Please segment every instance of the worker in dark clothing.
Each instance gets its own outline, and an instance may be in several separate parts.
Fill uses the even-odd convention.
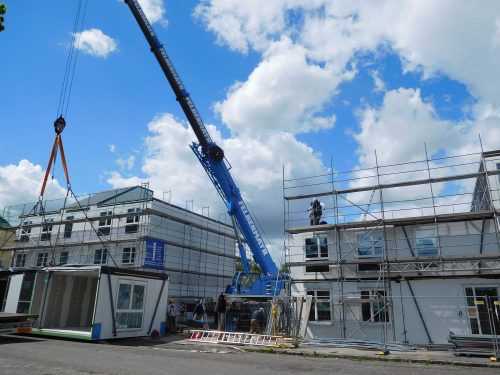
[[[202,300],[196,300],[196,302],[193,313],[193,320],[202,321],[205,311],[203,305]]]
[[[262,327],[264,320],[264,309],[261,307],[253,312],[252,315],[250,325],[250,333],[260,334],[262,331]]]
[[[221,293],[218,298],[215,308],[215,311],[218,315],[218,331],[225,331],[226,327],[226,301],[223,293]]]
[[[325,205],[316,198],[313,198],[313,199],[308,210],[309,212],[310,221],[310,225],[319,225],[320,223],[321,218],[323,209]]]
[[[168,321],[169,333],[171,334],[175,334],[176,332],[176,319],[175,306],[173,302],[173,300],[169,300],[168,313],[167,312],[168,317]]]

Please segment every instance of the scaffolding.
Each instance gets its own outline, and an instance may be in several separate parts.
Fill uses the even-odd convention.
[[[429,301],[413,292],[412,278],[420,278],[497,275],[500,271],[500,193],[500,151],[481,152],[455,156],[430,157],[425,147],[425,159],[381,166],[375,150],[374,166],[347,171],[334,171],[332,167],[327,174],[287,179],[283,171],[285,247],[286,265],[292,270],[293,284],[331,282],[334,297],[325,300],[319,295],[314,295],[316,302],[331,304],[330,320],[339,326],[339,340],[351,340],[359,337],[370,323],[378,322],[380,348],[384,349],[390,342],[407,341],[406,328],[397,336],[394,315],[395,305],[401,306],[404,327],[409,326],[405,320],[403,300],[415,307],[429,346],[434,344],[422,313],[422,304]],[[319,236],[328,233],[327,254],[320,253],[320,243],[313,257],[308,253],[308,244],[294,242],[294,236]],[[312,198],[317,198],[326,204],[320,225],[310,226],[306,211]],[[422,240],[408,230],[419,225],[434,228],[434,235],[426,253]],[[443,229],[459,225],[468,225],[473,229],[464,233],[463,238]],[[347,286],[353,284],[376,292],[360,293]],[[358,319],[368,309],[369,319]],[[363,236],[356,235],[360,231],[365,232]],[[395,286],[400,290],[392,291]]]
[[[234,274],[236,254],[234,231],[231,225],[174,205],[154,197],[147,184],[70,198],[66,203],[64,199],[44,200],[37,211],[33,211],[34,203],[5,207],[1,215],[11,224],[8,234],[10,241],[0,243],[0,253],[14,252],[10,266],[15,270],[60,265],[105,265],[133,269],[153,269],[146,262],[148,241],[152,239],[164,242],[164,257],[156,271],[168,273],[170,277],[169,294],[177,303],[192,301],[197,298],[215,298],[225,285],[230,283]]]

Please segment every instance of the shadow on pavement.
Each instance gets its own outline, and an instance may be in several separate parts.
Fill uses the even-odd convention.
[[[0,335],[0,345],[31,342],[41,342],[46,341],[46,340],[42,338],[38,338],[30,337],[22,335]]]

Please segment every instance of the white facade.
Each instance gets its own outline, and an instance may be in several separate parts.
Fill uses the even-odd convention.
[[[370,170],[343,172],[336,176],[320,176],[284,181],[286,205],[287,264],[291,272],[293,296],[313,296],[307,327],[307,337],[315,339],[351,339],[381,342],[404,342],[416,345],[447,345],[449,335],[491,335],[500,332],[500,250],[499,191],[500,151],[476,154],[376,167]],[[318,195],[326,204],[322,219],[326,224],[314,226],[307,225],[304,200]],[[474,191],[457,190],[455,181],[476,179]]]
[[[34,215],[32,211],[33,205],[6,207],[3,215],[11,219],[22,218],[21,226],[15,233],[14,258],[12,264],[13,270],[65,265],[98,265],[169,273],[170,278],[169,295],[178,303],[200,297],[216,297],[230,283],[235,271],[235,237],[233,228],[226,224],[167,203],[154,198],[151,190],[137,186],[98,193],[67,202],[57,201],[44,202],[43,216],[38,206]]]
[[[4,308],[5,312],[14,313],[24,311],[38,316],[33,325],[33,333],[89,340],[143,336],[148,335],[154,330],[161,334],[165,334],[168,299],[168,276],[160,273],[129,270],[99,266],[84,266],[80,267],[51,267],[10,274],[9,287]]]

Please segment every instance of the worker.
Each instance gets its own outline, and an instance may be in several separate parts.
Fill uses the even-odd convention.
[[[264,310],[261,306],[261,308],[257,309],[252,313],[250,325],[250,333],[259,334],[261,333],[264,320]]]
[[[325,205],[316,198],[312,198],[310,206],[308,210],[310,221],[310,225],[319,225],[321,220],[322,212],[325,207]]]
[[[176,332],[176,317],[175,306],[172,299],[169,299],[169,303],[167,315],[168,317],[168,321],[169,333],[171,334],[175,334]]]
[[[205,312],[203,306],[202,300],[201,299],[197,299],[195,302],[195,306],[193,312],[193,320],[201,321],[203,318]]]
[[[218,321],[218,331],[225,331],[226,327],[226,302],[225,297],[223,293],[220,293],[215,308],[215,312],[217,313]]]

